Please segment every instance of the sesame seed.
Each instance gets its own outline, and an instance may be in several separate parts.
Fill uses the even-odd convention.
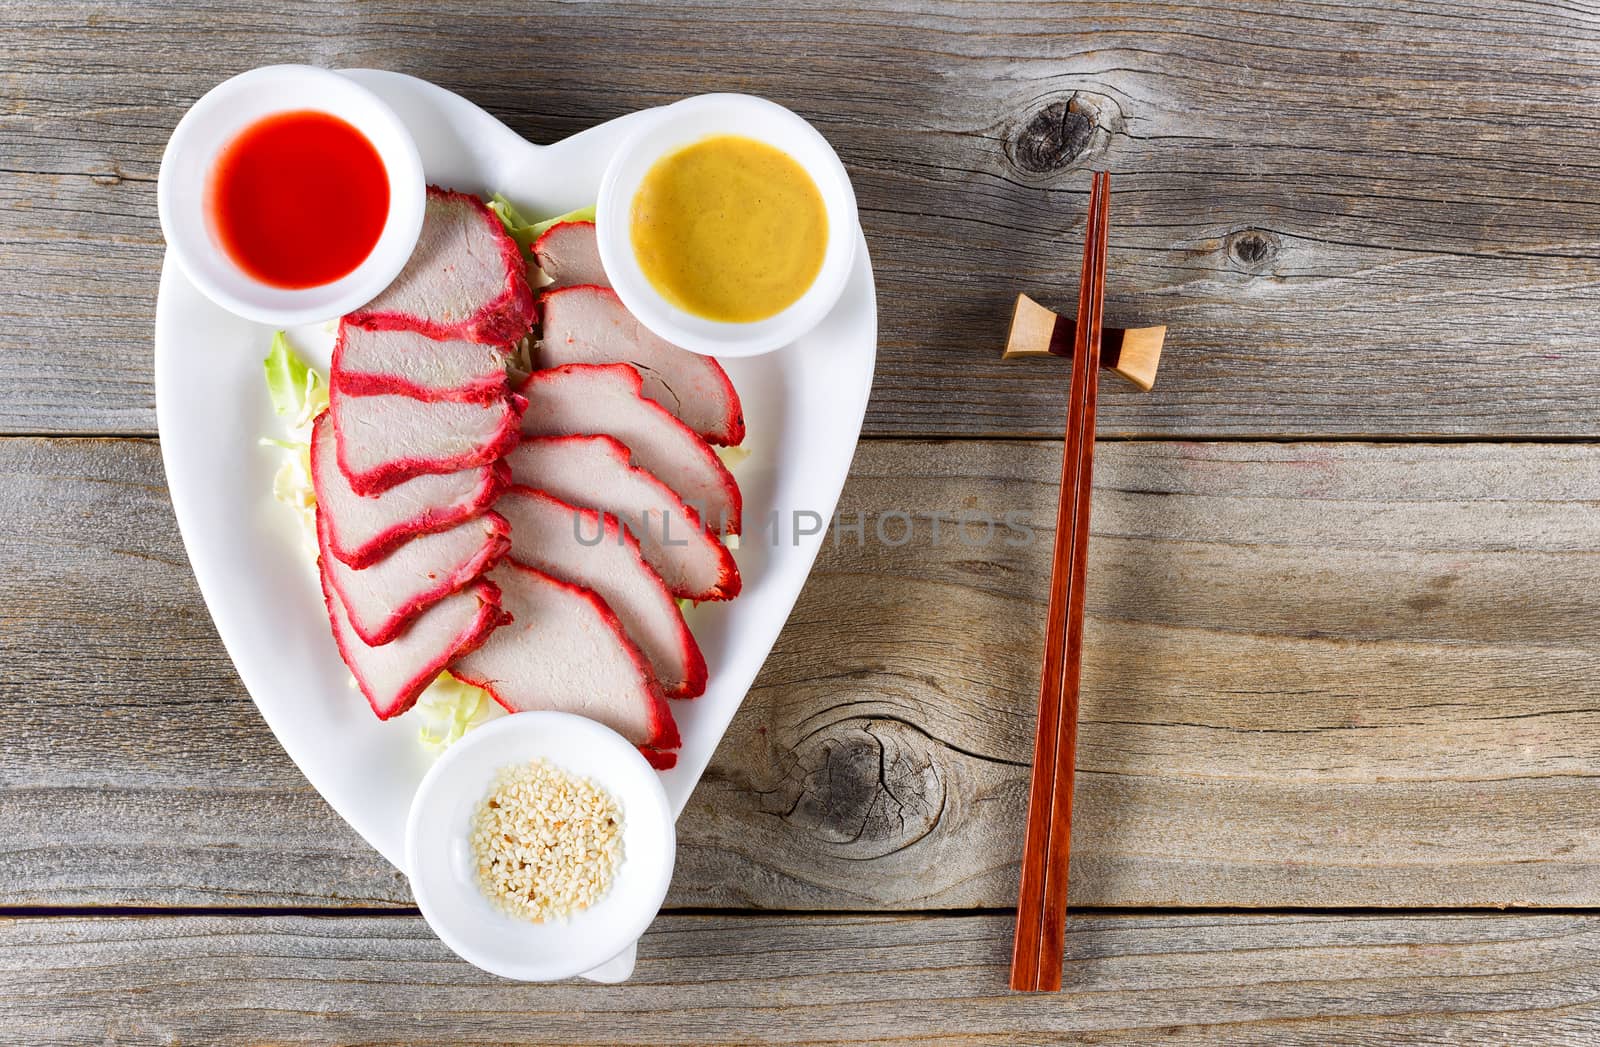
[[[474,813],[471,842],[481,891],[506,914],[535,922],[566,918],[606,895],[622,859],[622,815],[614,798],[590,779],[573,776],[543,759],[500,769],[489,794]]]

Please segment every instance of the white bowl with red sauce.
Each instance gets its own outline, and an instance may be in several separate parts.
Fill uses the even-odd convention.
[[[310,66],[282,65],[259,68],[224,81],[198,100],[178,124],[163,155],[158,186],[160,221],[170,252],[191,284],[228,311],[258,322],[286,326],[335,318],[370,301],[400,273],[418,240],[425,206],[425,184],[419,152],[400,118],[371,91],[338,73]]]

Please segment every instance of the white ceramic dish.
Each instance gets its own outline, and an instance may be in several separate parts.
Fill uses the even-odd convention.
[[[425,204],[425,182],[420,155],[404,123],[374,92],[333,71],[302,65],[280,65],[256,68],[219,84],[195,103],[178,124],[163,154],[158,183],[158,211],[168,250],[191,283],[224,309],[255,321],[285,327],[341,315],[367,302],[398,275],[413,250],[421,228]],[[244,272],[228,257],[211,230],[206,211],[206,182],[220,152],[250,125],[270,114],[311,109],[338,117],[358,129],[376,148],[390,182],[390,211],[377,243],[364,261],[340,280],[302,290],[266,286]]]
[[[154,333],[157,418],[173,505],[200,590],[240,676],[282,745],[333,808],[392,863],[401,868],[407,810],[432,759],[417,744],[417,723],[408,716],[380,723],[352,688],[330,637],[315,577],[292,514],[269,495],[280,452],[257,445],[261,436],[279,432],[264,386],[261,364],[273,329],[230,314],[197,292],[169,257],[163,271]],[[675,768],[660,775],[674,812],[680,812],[785,622],[825,536],[794,533],[792,513],[806,509],[831,518],[856,445],[875,367],[876,317],[873,280],[864,240],[858,239],[855,264],[837,307],[809,335],[780,351],[725,364],[744,402],[750,457],[734,469],[745,496],[746,535],[737,556],[744,579],[743,595],[729,604],[698,606],[689,617],[709,665],[709,686],[703,697],[673,705],[684,743]],[[420,79],[364,69],[343,74],[377,94],[410,128],[429,180],[468,191],[504,191],[526,215],[554,215],[594,202],[603,169],[637,116],[624,117],[546,147],[531,145],[468,101]],[[321,368],[330,360],[332,333],[320,324],[290,329],[291,342]],[[764,540],[758,528],[776,510],[781,518],[777,543]],[[590,977],[626,977],[629,960]]]
[[[634,747],[611,729],[579,716],[552,712],[532,712],[502,718],[471,731],[440,758],[422,780],[408,818],[404,855],[414,896],[427,922],[447,945],[480,968],[507,978],[537,981],[567,978],[598,967],[629,948],[655,917],[668,891],[675,857],[673,813],[658,776]],[[568,773],[591,780],[611,794],[622,810],[623,860],[609,892],[595,904],[565,920],[536,924],[510,917],[491,905],[477,884],[470,839],[471,821],[501,768],[542,758]]]
[[[638,127],[615,153],[603,177],[597,202],[597,233],[602,262],[620,299],[645,326],[672,343],[708,355],[727,357],[758,355],[786,346],[808,333],[834,308],[850,277],[859,236],[856,200],[845,168],[827,140],[800,116],[768,100],[741,94],[708,94],[681,101],[637,116]],[[810,288],[793,304],[769,319],[747,323],[718,322],[693,315],[664,299],[644,274],[631,245],[631,205],[646,174],[659,159],[694,142],[719,134],[740,135],[770,144],[795,159],[815,181],[828,215],[828,241],[821,267]]]

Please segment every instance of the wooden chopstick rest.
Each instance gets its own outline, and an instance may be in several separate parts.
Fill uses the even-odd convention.
[[[1011,359],[1049,355],[1071,358],[1076,330],[1076,319],[1059,315],[1024,294],[1018,294],[1008,337],[1002,358]],[[1142,390],[1149,391],[1155,382],[1166,331],[1165,326],[1129,329],[1104,328],[1102,332],[1101,367],[1115,372]]]

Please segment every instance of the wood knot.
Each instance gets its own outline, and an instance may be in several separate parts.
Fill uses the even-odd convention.
[[[1269,267],[1279,254],[1281,243],[1277,235],[1269,230],[1239,230],[1229,235],[1225,245],[1226,254],[1233,267],[1248,272],[1259,272]]]
[[[944,784],[930,754],[928,737],[896,721],[850,720],[833,724],[809,738],[789,756],[788,780],[778,791],[787,810],[779,811],[786,822],[828,845],[833,853],[853,859],[873,859],[908,847],[933,831],[945,806]]]
[[[1044,174],[1063,169],[1105,152],[1111,134],[1120,126],[1120,113],[1110,99],[1078,91],[1065,101],[1056,101],[1038,110],[1023,122],[1008,139],[1009,156],[1014,166],[1027,173]]]

